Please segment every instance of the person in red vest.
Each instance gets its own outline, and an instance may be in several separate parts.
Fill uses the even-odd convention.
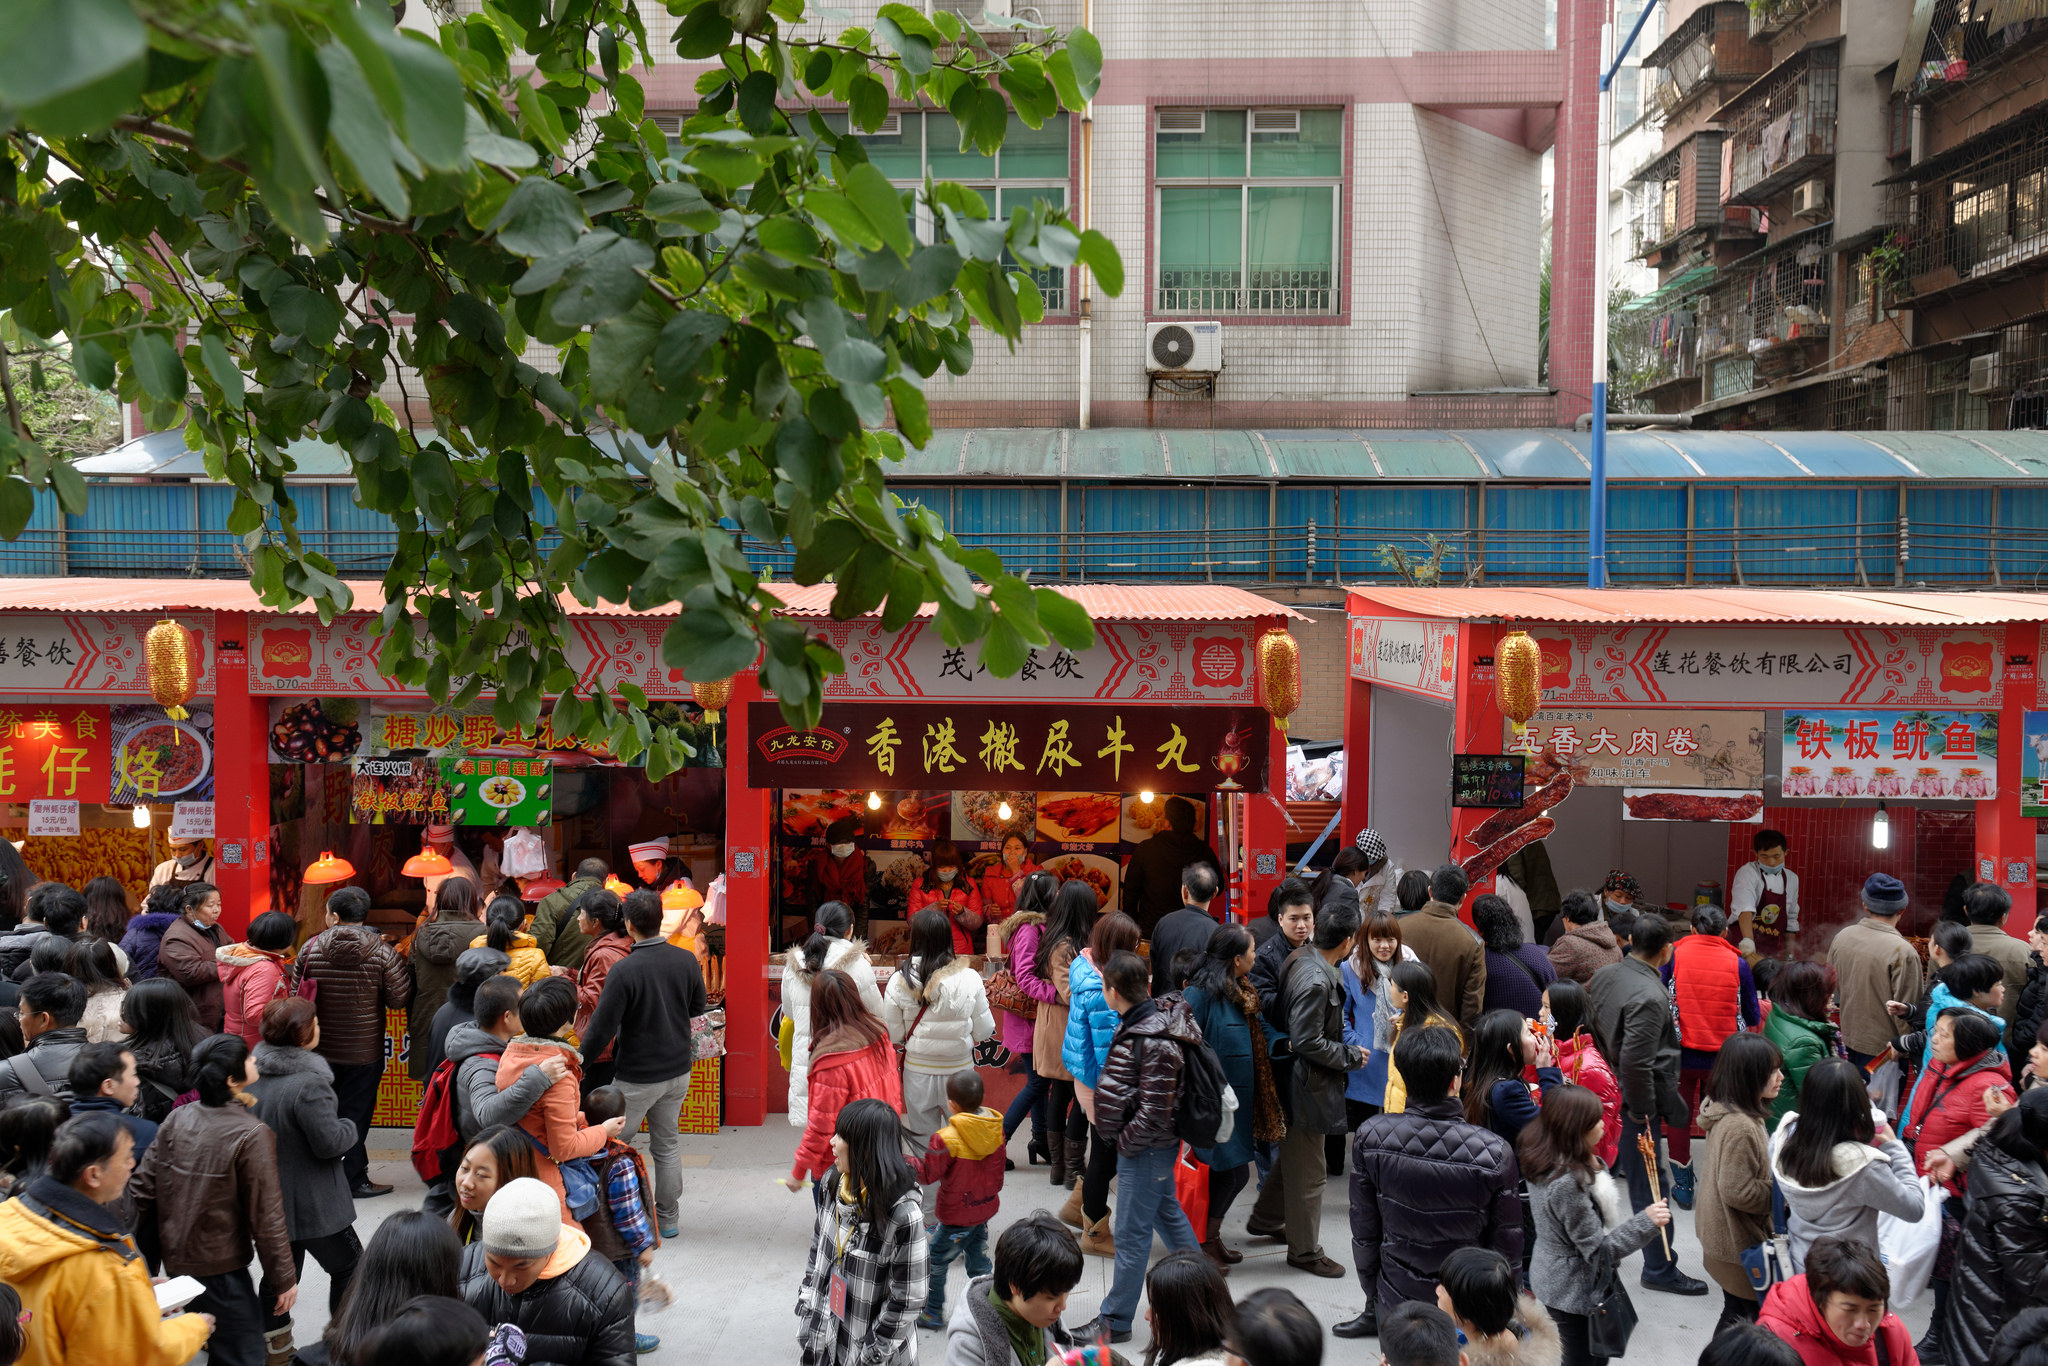
[[[1672,1200],[1684,1209],[1692,1209],[1696,1182],[1690,1162],[1691,1130],[1708,1078],[1723,1042],[1740,1029],[1755,1029],[1762,1023],[1758,996],[1748,961],[1724,936],[1728,917],[1721,907],[1700,904],[1690,915],[1694,934],[1675,940],[1673,956],[1662,972],[1672,992],[1682,1048],[1680,1092],[1688,1113],[1688,1125],[1667,1127],[1666,1134],[1673,1175]]]
[[[826,848],[811,850],[808,891],[812,911],[829,901],[839,901],[848,907],[853,917],[852,938],[863,938],[866,933],[868,902],[868,857],[856,845],[862,828],[857,817],[844,816],[828,824],[826,832]]]

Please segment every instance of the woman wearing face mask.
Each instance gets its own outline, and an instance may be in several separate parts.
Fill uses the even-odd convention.
[[[1006,916],[1017,909],[1025,878],[1031,874],[1040,871],[1040,866],[1031,857],[1027,837],[1019,830],[1010,830],[1005,833],[1001,843],[998,861],[984,872],[980,880],[980,888],[985,914],[991,919]]]
[[[863,938],[866,932],[869,861],[857,844],[861,828],[858,818],[848,815],[832,821],[826,830],[826,848],[812,850],[807,880],[810,904],[821,909],[826,903],[837,902],[847,907],[852,917],[851,934],[856,938]]]
[[[159,970],[188,991],[203,1025],[211,1032],[221,1032],[225,1023],[225,999],[216,952],[230,941],[218,925],[223,908],[219,891],[207,882],[187,883],[179,920],[165,930],[159,950]]]
[[[950,841],[941,840],[934,845],[931,864],[919,885],[911,890],[908,912],[914,917],[928,907],[935,907],[945,915],[950,924],[955,954],[971,954],[977,951],[973,936],[985,925],[981,893],[965,875],[963,861],[957,846]]]
[[[1616,912],[1631,911],[1642,894],[1640,885],[1634,877],[1623,869],[1612,869],[1602,886],[1603,915],[1611,919]]]
[[[153,871],[149,886],[153,888],[168,883],[192,884],[211,881],[215,863],[205,840],[187,840],[174,838],[169,841],[171,857],[159,863]]]
[[[1353,1132],[1368,1118],[1379,1113],[1384,1103],[1397,1012],[1392,1003],[1389,976],[1396,962],[1417,962],[1417,956],[1402,943],[1399,919],[1395,915],[1376,907],[1367,910],[1354,953],[1339,966],[1346,997],[1344,1041],[1366,1051],[1366,1065],[1349,1073],[1346,1096],[1347,1121]]]

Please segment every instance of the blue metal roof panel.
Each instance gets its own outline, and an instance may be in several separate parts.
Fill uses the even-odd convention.
[[[1657,434],[1668,443],[1690,458],[1711,477],[1744,478],[1796,476],[1801,470],[1787,455],[1788,447],[1777,439],[1790,433],[1756,433],[1681,430]]]
[[[1978,440],[1989,433],[1969,433],[1884,431],[1865,433],[1864,438],[1884,449],[1892,452],[1911,465],[1914,473],[1926,479],[2010,480],[2022,476],[2027,472],[2014,462],[1998,455],[1994,449]]]
[[[1467,445],[1448,432],[1375,432],[1364,435],[1387,478],[1468,480],[1491,477],[1492,473]]]
[[[1380,473],[1366,444],[1353,432],[1273,430],[1261,433],[1266,445],[1272,451],[1283,478],[1314,479],[1369,479],[1379,477]]]
[[[1578,480],[1589,476],[1590,460],[1569,443],[1560,439],[1563,433],[1546,430],[1493,429],[1460,433],[1504,479]]]
[[[1657,435],[1641,432],[1620,432],[1609,435],[1607,445],[1608,474],[1610,478],[1667,479],[1693,479],[1702,477],[1702,469]],[[1566,444],[1590,462],[1591,433],[1559,430],[1550,434]],[[1585,468],[1575,478],[1588,477]]]
[[[1756,435],[1785,449],[1815,476],[1828,477],[1896,479],[1906,471],[1895,457],[1859,434],[1814,431],[1761,433]]]

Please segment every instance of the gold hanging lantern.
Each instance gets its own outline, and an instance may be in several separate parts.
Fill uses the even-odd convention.
[[[184,706],[197,694],[201,652],[191,630],[174,620],[163,619],[150,629],[145,637],[145,666],[150,695],[174,721],[188,719],[189,713]]]
[[[721,712],[730,704],[733,690],[733,680],[728,678],[707,682],[699,682],[691,684],[693,700],[704,710],[706,723],[719,722]]]
[[[1254,646],[1265,707],[1283,733],[1287,731],[1289,716],[1299,707],[1302,693],[1298,644],[1290,632],[1280,627],[1271,627],[1262,633]]]
[[[1539,645],[1521,629],[1515,629],[1497,644],[1495,651],[1495,690],[1498,708],[1513,724],[1517,738],[1525,733],[1529,721],[1541,707],[1542,658]]]

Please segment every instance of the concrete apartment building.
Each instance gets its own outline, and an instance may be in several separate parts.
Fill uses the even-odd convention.
[[[1646,198],[1634,232],[1637,254],[1660,271],[1661,288],[1628,309],[1623,326],[1640,367],[1625,386],[1637,408],[1690,413],[1696,425],[1730,428],[1971,431],[2043,425],[2041,320],[2048,307],[2048,107],[2040,88],[2048,69],[2048,28],[2026,3],[1975,7],[1952,0],[1713,0],[1672,10],[1665,40],[1644,61],[1656,69],[1664,148],[1629,179],[1663,193]]]

